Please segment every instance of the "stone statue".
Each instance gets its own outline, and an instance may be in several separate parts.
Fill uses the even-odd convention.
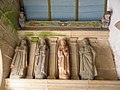
[[[35,56],[34,60],[35,58],[34,70],[34,75],[36,79],[43,79],[47,78],[47,65],[46,67],[47,63],[47,61],[48,57],[47,59],[48,55],[48,46],[47,48],[45,40],[41,39],[39,39],[36,45]]]
[[[69,50],[65,40],[63,38],[61,41],[60,39],[58,50],[58,64],[59,74],[59,78],[62,79],[69,79],[70,77],[70,67],[69,63],[70,65],[69,60]]]
[[[20,45],[16,47],[15,52],[15,54],[12,61],[11,65],[11,69],[10,78],[25,78],[26,74],[27,66],[27,55],[28,53],[27,42],[24,38],[22,41],[21,39]]]
[[[19,24],[21,28],[25,27],[25,16],[23,11],[23,7],[21,12],[20,10],[19,17]]]
[[[96,75],[97,77],[97,72],[95,64],[95,54],[96,56],[94,49],[90,46],[89,41],[89,39],[88,38],[84,38],[83,41],[83,46],[79,49],[80,59],[80,73],[79,73],[81,77],[81,79],[86,80],[93,80]]]

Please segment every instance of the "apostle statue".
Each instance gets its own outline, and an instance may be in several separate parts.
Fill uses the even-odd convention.
[[[11,69],[10,78],[25,78],[26,74],[27,66],[27,55],[28,53],[27,42],[24,38],[22,41],[21,39],[20,45],[16,47],[15,52],[15,54],[12,61],[11,65]]]
[[[34,67],[34,75],[35,79],[43,79],[47,78],[47,66],[48,52],[48,48],[46,44],[45,40],[41,39],[39,39],[36,45],[35,55],[34,62],[35,60]]]
[[[79,73],[81,77],[82,80],[93,80],[96,75],[97,77],[97,72],[95,64],[95,58],[96,54],[94,50],[91,46],[89,42],[89,39],[88,38],[84,38],[83,41],[83,45],[84,46],[80,47],[79,51],[80,57],[80,73]]]
[[[60,40],[58,48],[58,63],[59,75],[59,79],[69,79],[70,77],[70,69],[69,56],[69,50],[66,42],[63,38],[62,40]]]
[[[19,14],[19,24],[21,28],[25,27],[25,17],[24,12],[22,7],[21,10]]]

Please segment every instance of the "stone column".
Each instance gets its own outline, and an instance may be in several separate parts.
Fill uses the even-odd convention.
[[[71,79],[79,79],[79,58],[78,60],[79,56],[78,58],[78,52],[77,39],[79,38],[75,37],[71,37],[70,40],[70,68],[71,72],[70,70],[71,74]]]
[[[58,38],[59,37],[53,37],[49,38],[50,43],[49,41],[50,45],[50,49],[49,62],[49,70],[48,68],[49,72],[48,76],[49,74],[48,79],[56,79],[57,75],[56,77],[57,73],[56,75],[57,69],[57,62],[56,58],[57,48],[57,44],[56,46]]]
[[[29,56],[28,60],[29,59],[28,63],[29,61],[27,72],[27,77],[26,78],[32,79],[33,77],[33,72],[34,62],[35,50],[37,41],[37,37],[31,37],[30,41],[29,45],[30,44]],[[35,40],[35,38],[36,38],[36,39]]]

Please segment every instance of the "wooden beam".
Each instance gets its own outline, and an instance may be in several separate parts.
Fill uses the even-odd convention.
[[[48,0],[48,20],[51,20],[51,0]]]
[[[75,21],[78,21],[78,17],[79,11],[78,12],[79,8],[79,0],[76,0],[75,4],[76,3],[75,7],[76,5],[75,10]]]

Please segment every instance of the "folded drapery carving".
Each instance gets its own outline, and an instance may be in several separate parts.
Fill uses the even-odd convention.
[[[48,54],[48,48],[46,44],[45,40],[41,39],[39,39],[36,45],[35,55],[34,60],[35,61],[34,68],[34,75],[36,79],[42,79],[47,78],[47,72],[46,65]]]
[[[87,38],[83,39],[83,46],[79,49],[80,59],[80,73],[81,79],[91,79],[89,80],[94,79],[95,76],[97,76],[97,72],[95,64],[95,54],[96,56],[94,49],[90,46],[89,41],[89,40],[90,39]]]
[[[26,70],[28,65],[27,64],[27,53],[28,51],[27,42],[24,38],[22,41],[21,39],[20,45],[16,47],[15,52],[15,54],[12,61],[11,65],[11,69],[10,78],[24,78],[26,75]]]
[[[58,50],[58,64],[59,74],[59,78],[62,79],[69,79],[70,77],[70,71],[69,58],[69,50],[65,40],[63,38],[61,41],[60,39]]]

